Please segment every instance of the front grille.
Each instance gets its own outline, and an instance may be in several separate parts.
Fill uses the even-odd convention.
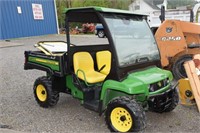
[[[151,84],[150,83],[149,91],[152,92],[156,91],[168,85],[169,83],[169,79],[167,79],[169,78],[165,79],[161,81]]]

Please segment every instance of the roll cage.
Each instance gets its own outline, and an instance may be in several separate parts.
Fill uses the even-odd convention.
[[[66,16],[65,20],[66,34],[68,51],[67,54],[67,63],[68,61],[67,68],[69,73],[72,72],[73,56],[74,53],[79,51],[79,48],[75,46],[76,47],[71,47],[70,38],[70,31],[69,27],[70,27],[69,23],[72,22],[91,23],[100,23],[103,25],[109,44],[107,49],[112,53],[111,65],[111,69],[109,74],[106,79],[111,79],[119,81],[123,80],[127,75],[130,71],[135,71],[133,70],[142,69],[151,66],[155,65],[159,67],[161,66],[160,64],[160,60],[149,62],[142,64],[135,64],[130,66],[122,67],[119,66],[118,58],[114,44],[114,40],[113,40],[111,31],[110,31],[103,15],[114,15],[119,14],[124,15],[128,17],[136,17],[140,20],[146,19],[147,16],[143,14],[137,14],[127,11],[122,10],[105,8],[97,7],[89,7],[85,8],[71,8],[67,10],[65,14]],[[91,48],[95,48],[91,46]]]

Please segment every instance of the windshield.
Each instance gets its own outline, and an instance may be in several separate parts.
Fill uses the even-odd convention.
[[[159,60],[160,58],[158,49],[154,38],[152,33],[145,20],[140,20],[136,17],[132,17],[123,15],[104,15],[107,24],[112,35],[112,36],[117,54],[118,58],[119,66],[127,66],[132,65],[138,63],[142,63],[150,61]]]

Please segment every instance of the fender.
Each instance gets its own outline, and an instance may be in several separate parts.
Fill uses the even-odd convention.
[[[109,102],[113,99],[120,96],[130,96],[130,97],[134,95],[135,96],[141,94],[142,94],[142,97],[138,98],[141,100],[145,100],[146,96],[148,96],[148,92],[149,93],[147,85],[142,82],[140,82],[132,80],[131,84],[130,81],[132,79],[125,79],[124,81],[120,82],[112,80],[108,80],[105,82],[104,83],[102,89],[101,96],[100,100],[102,101],[102,106],[101,111],[105,110],[106,107]],[[145,87],[147,89],[144,89]],[[142,87],[143,89],[141,89]]]

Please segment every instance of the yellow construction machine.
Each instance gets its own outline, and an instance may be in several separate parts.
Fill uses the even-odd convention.
[[[179,95],[181,102],[181,104],[186,105],[193,105],[195,104],[195,100],[192,90],[190,83],[188,78],[184,78],[186,79],[181,79],[180,78],[178,87],[179,89]]]
[[[187,77],[185,70],[183,65],[185,61],[192,60],[193,55],[198,54],[200,54],[200,23],[195,23],[177,20],[165,20],[157,30],[155,34],[155,37],[160,51],[162,67],[171,70],[174,76],[177,80],[183,78]]]

